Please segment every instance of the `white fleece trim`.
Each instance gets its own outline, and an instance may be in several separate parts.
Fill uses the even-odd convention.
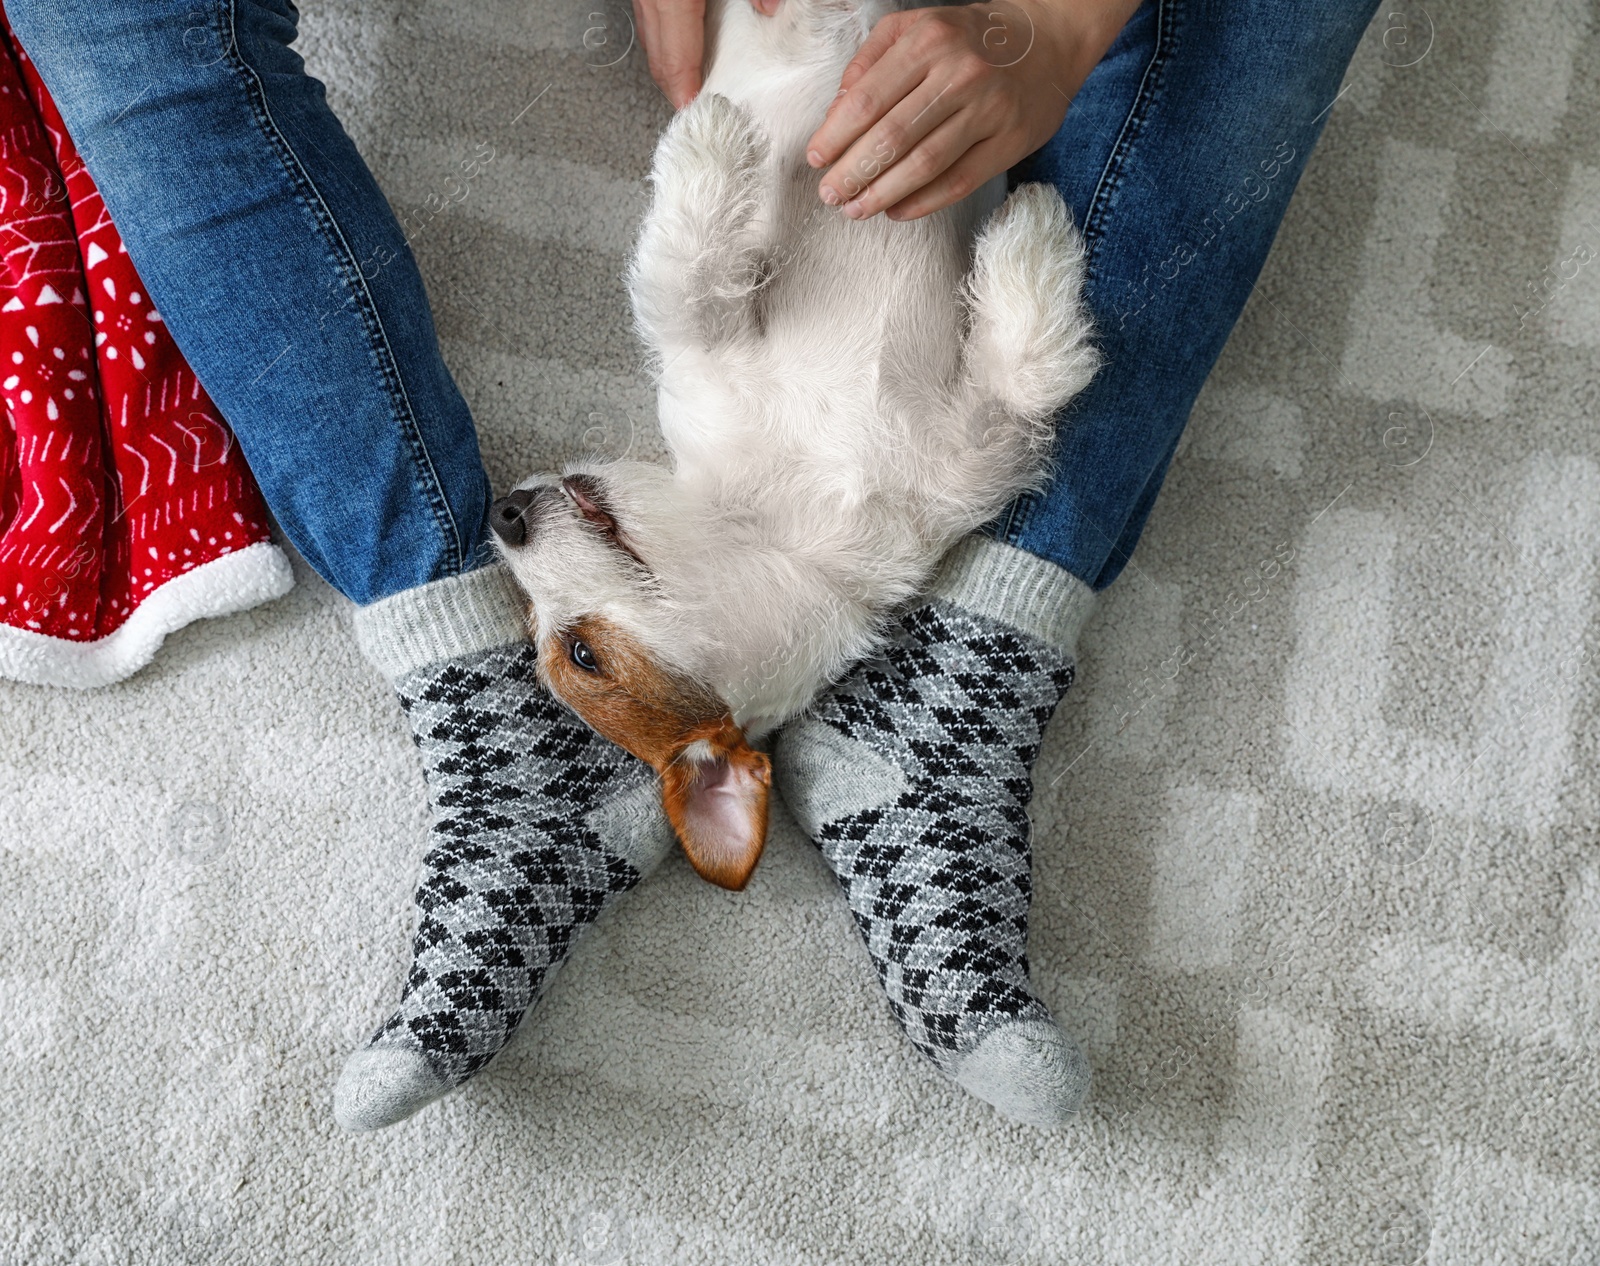
[[[0,624],[0,677],[30,684],[85,688],[101,687],[124,679],[148,664],[169,634],[194,621],[241,611],[282,596],[293,586],[293,572],[285,554],[270,541],[261,541],[175,576],[148,595],[119,628],[95,641],[78,642]]]

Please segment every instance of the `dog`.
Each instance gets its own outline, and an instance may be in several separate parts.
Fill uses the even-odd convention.
[[[1002,176],[962,202],[917,221],[851,220],[821,203],[804,146],[829,109],[845,66],[889,5],[881,0],[786,0],[773,18],[757,14],[747,0],[712,0],[707,11],[707,72],[702,93],[667,126],[653,159],[653,195],[627,275],[633,311],[658,384],[659,422],[672,467],[637,461],[581,462],[525,481],[490,508],[498,549],[530,601],[529,623],[543,682],[593,729],[658,770],[665,811],[697,873],[726,889],[743,889],[764,847],[771,764],[757,744],[875,648],[887,618],[925,587],[942,553],[1045,475],[1057,411],[1092,378],[1098,363],[1081,297],[1083,249],[1059,195],[1048,185],[1022,185],[1005,198]]]

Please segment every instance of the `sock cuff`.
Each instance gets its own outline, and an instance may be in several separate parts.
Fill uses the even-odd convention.
[[[1075,661],[1077,635],[1094,606],[1097,597],[1087,584],[1054,563],[976,532],[962,539],[944,556],[928,596],[1012,625],[1051,646]]]
[[[355,610],[354,633],[363,655],[393,683],[417,668],[527,640],[526,602],[505,564],[496,563],[404,591]]]

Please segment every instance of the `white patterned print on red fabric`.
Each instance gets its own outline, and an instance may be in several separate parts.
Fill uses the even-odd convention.
[[[182,575],[268,538],[266,509],[227,426],[172,341],[46,91],[13,37],[0,61],[0,364],[7,421],[0,431],[0,623],[73,642],[88,643],[115,633],[152,594]]]

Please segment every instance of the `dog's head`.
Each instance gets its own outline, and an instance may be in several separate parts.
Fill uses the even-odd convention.
[[[643,463],[619,462],[576,468],[564,476],[533,479],[493,504],[490,521],[501,553],[532,602],[532,629],[542,677],[551,691],[597,732],[655,768],[661,778],[664,808],[695,870],[714,884],[737,891],[745,886],[764,846],[771,768],[768,756],[751,748],[725,701],[708,684],[707,661],[716,641],[697,596],[711,547],[693,509],[662,468]]]

